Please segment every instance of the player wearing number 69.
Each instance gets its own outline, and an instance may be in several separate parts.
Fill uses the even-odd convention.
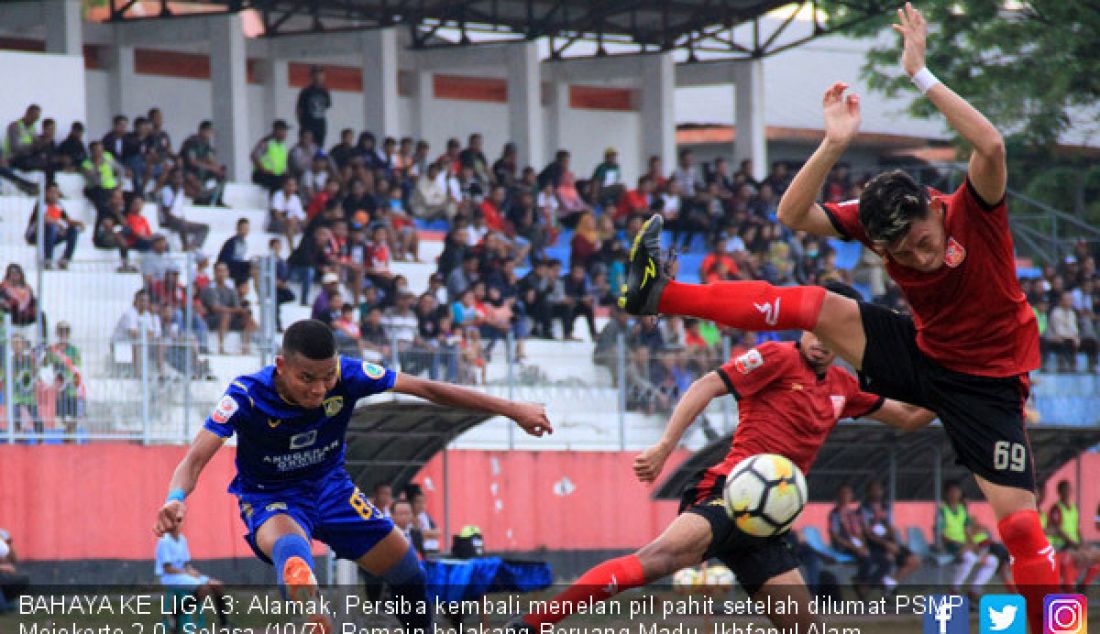
[[[810,332],[804,332],[799,343],[766,343],[736,357],[693,383],[678,403],[659,442],[636,457],[633,470],[641,482],[654,482],[685,432],[712,400],[729,394],[738,399],[739,420],[730,451],[722,462],[699,472],[683,491],[679,515],[658,538],[635,553],[602,563],[587,572],[553,600],[554,609],[526,615],[514,627],[533,634],[575,612],[576,605],[606,598],[716,557],[730,568],[745,591],[757,601],[770,597],[775,604],[796,601],[798,610],[768,615],[776,627],[791,632],[818,622],[808,606],[810,596],[799,570],[799,562],[786,540],[786,530],[766,537],[756,536],[751,528],[730,517],[722,491],[731,470],[750,457],[773,453],[785,457],[807,474],[827,436],[841,418],[866,416],[909,432],[928,424],[935,416],[929,411],[859,390],[857,379],[842,368],[831,366],[836,355]],[[842,284],[830,283],[832,292],[858,296],[858,292]]]
[[[459,387],[397,373],[373,364],[338,355],[332,331],[319,320],[302,320],[288,327],[274,365],[233,381],[172,476],[167,500],[158,512],[154,531],[159,537],[179,525],[185,514],[184,499],[195,487],[201,471],[228,437],[237,433],[236,476],[228,490],[239,499],[241,517],[248,530],[246,539],[259,558],[275,566],[278,582],[289,601],[309,601],[319,596],[310,551],[311,537],[327,543],[339,557],[357,562],[363,569],[386,580],[397,597],[405,597],[411,606],[422,606],[425,599],[424,576],[417,557],[400,530],[365,498],[344,469],[345,433],[358,399],[390,390],[419,397],[441,405],[483,411],[510,418],[532,436],[553,432],[542,406],[509,401]],[[431,631],[430,609],[421,614],[415,607],[410,613],[397,615],[407,630]],[[315,621],[331,631],[332,620],[320,616]]]
[[[868,390],[936,411],[961,464],[969,469],[995,512],[1002,541],[1011,553],[1013,577],[1026,599],[1031,631],[1042,632],[1043,596],[1057,591],[1060,576],[1036,509],[1035,476],[1024,423],[1024,406],[1029,390],[1028,373],[1040,366],[1038,322],[1016,278],[1014,251],[1005,199],[1007,174],[1005,143],[999,131],[975,108],[938,79],[924,66],[928,25],[919,11],[906,3],[893,27],[903,38],[902,66],[914,83],[972,149],[966,176],[959,188],[949,195],[921,186],[902,171],[885,172],[869,180],[858,200],[822,205],[815,202],[829,172],[859,132],[860,102],[844,83],[835,83],[822,97],[826,137],[792,181],[777,209],[779,220],[793,230],[859,241],[884,259],[886,269],[912,308],[911,317],[810,287],[775,287],[763,282],[728,282],[699,286],[670,281],[660,267],[658,241],[661,217],[651,218],[639,233],[630,257],[623,307],[632,314],[674,314],[708,319],[729,327],[753,330],[809,329],[861,372]]]

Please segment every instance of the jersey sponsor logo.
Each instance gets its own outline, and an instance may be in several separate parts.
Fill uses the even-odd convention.
[[[225,424],[235,413],[239,407],[238,403],[229,395],[224,395],[215,408],[211,415],[212,420],[219,424]]]
[[[325,399],[323,403],[323,406],[326,417],[332,418],[342,410],[344,403],[343,396],[336,396]]]
[[[834,411],[835,418],[840,418],[846,404],[846,397],[842,395],[831,395],[831,399]]]
[[[317,430],[315,429],[303,433],[292,436],[289,441],[289,449],[299,449],[310,446],[316,442]]]
[[[363,361],[362,367],[364,374],[369,378],[376,380],[381,379],[385,374],[385,369],[379,365]]]
[[[280,510],[287,510],[287,506],[286,503],[280,502],[273,502],[264,507],[267,512],[272,512]]]
[[[795,382],[792,382],[790,388],[793,391],[802,391],[804,388],[803,384]]]
[[[760,352],[755,349],[753,349],[736,358],[734,362],[734,367],[742,374],[747,374],[764,365],[764,361]]]
[[[773,302],[767,302],[763,304],[758,304],[754,303],[754,307],[763,314],[765,322],[768,325],[773,326],[777,324],[779,315],[781,298],[776,298],[773,306]]]
[[[945,259],[945,264],[951,268],[956,268],[966,259],[966,250],[956,239],[950,238],[946,248]]]

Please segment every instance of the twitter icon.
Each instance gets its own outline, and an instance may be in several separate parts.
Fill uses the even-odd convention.
[[[995,594],[982,596],[980,603],[979,634],[1027,634],[1026,605],[1024,597],[1016,594]]]

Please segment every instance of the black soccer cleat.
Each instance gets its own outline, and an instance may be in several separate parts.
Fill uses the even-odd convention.
[[[659,238],[663,225],[663,217],[658,213],[645,222],[635,238],[631,249],[627,271],[627,282],[618,301],[620,308],[633,315],[656,315],[660,296],[669,279],[666,268],[660,258]]]

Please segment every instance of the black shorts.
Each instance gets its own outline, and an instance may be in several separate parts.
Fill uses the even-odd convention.
[[[927,408],[938,414],[957,457],[957,463],[968,468],[974,474],[996,484],[1034,491],[1036,483],[1032,454],[1025,427],[1024,406],[1030,389],[1026,375],[1001,378],[980,376],[951,371],[925,356],[917,347],[915,326],[911,318],[877,305],[860,303],[861,318],[867,342],[860,374],[861,387],[866,391]]]
[[[711,526],[712,540],[702,560],[715,558],[731,569],[743,589],[751,596],[756,594],[766,581],[778,575],[799,567],[799,560],[788,542],[786,533],[771,537],[763,538],[749,535],[739,530],[727,513],[723,496],[724,476],[714,479],[706,478],[706,470],[699,472],[685,487],[681,499],[679,513],[693,513],[706,519]]]

